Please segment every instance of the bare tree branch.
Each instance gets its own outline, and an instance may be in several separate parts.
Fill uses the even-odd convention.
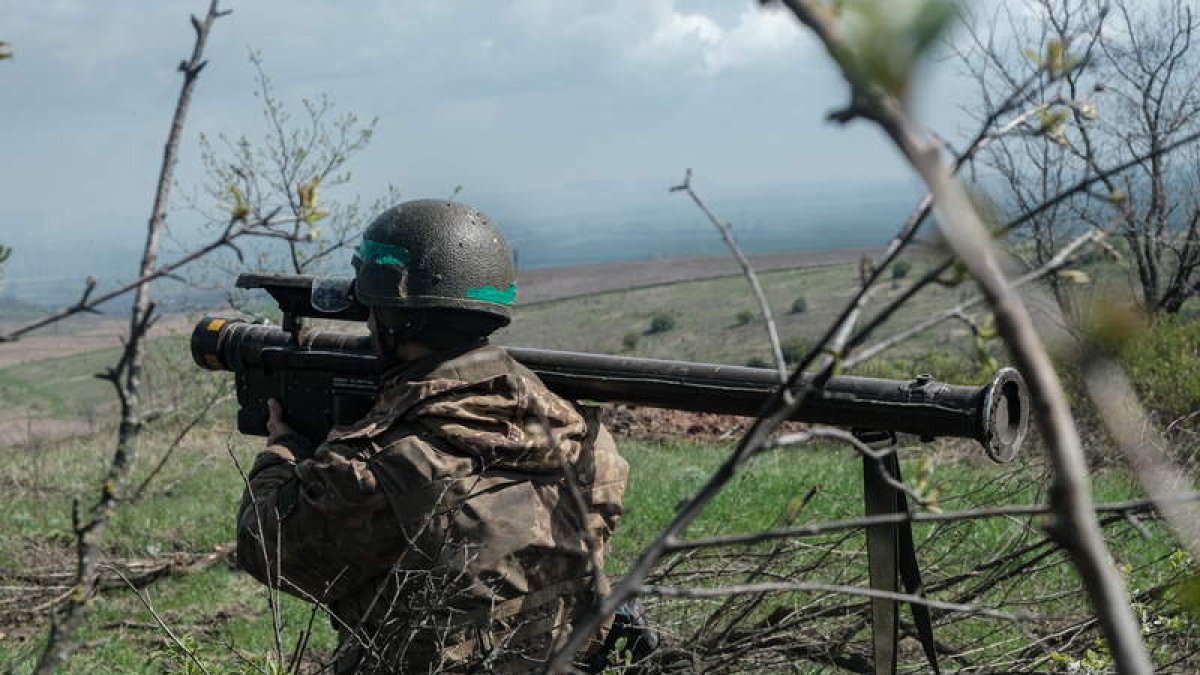
[[[976,295],[939,314],[924,320],[909,328],[895,333],[880,341],[854,353],[843,361],[843,367],[848,371],[875,357],[887,350],[954,317],[987,300],[983,295]],[[1099,241],[1104,237],[1104,233],[1092,230],[1080,236],[1063,248],[1052,258],[1036,269],[1032,270],[1010,282],[1014,289],[1020,288],[1030,283],[1054,274],[1071,264],[1079,250],[1085,246]]]
[[[670,188],[670,192],[685,192],[719,232],[738,263],[751,288],[756,301],[763,316],[772,354],[781,382],[786,382],[788,374],[786,361],[783,354],[776,324],[769,304],[753,266],[737,242],[730,225],[716,217],[691,186],[692,168],[687,168],[683,182]]]
[[[92,508],[87,524],[82,523],[77,507],[72,513],[77,546],[76,576],[69,599],[57,618],[52,621],[46,644],[34,671],[38,675],[50,675],[68,658],[75,645],[75,635],[87,613],[88,602],[95,589],[100,551],[109,518],[116,507],[135,457],[137,441],[143,424],[140,395],[145,336],[153,320],[154,306],[150,298],[148,283],[137,284],[126,347],[117,366],[108,372],[117,392],[122,407],[116,447],[97,502]],[[139,279],[154,275],[158,244],[164,222],[185,119],[196,80],[205,63],[202,57],[208,36],[215,21],[229,12],[219,10],[218,0],[211,0],[204,20],[191,18],[196,35],[190,59],[180,64],[183,81],[166,143],[144,249]]]
[[[1045,620],[1050,617],[1040,616],[1025,612],[1007,612],[979,605],[971,605],[933,600],[923,596],[862,587],[812,582],[765,582],[752,584],[696,588],[688,588],[650,585],[642,586],[639,595],[658,595],[670,597],[701,598],[720,597],[735,594],[751,594],[769,592],[812,592],[841,594],[872,598],[880,598],[921,605],[943,610],[983,616],[1014,622],[1036,620]]]
[[[997,325],[1029,385],[1030,394],[1055,472],[1052,497],[1057,519],[1049,528],[1058,541],[1071,555],[1098,614],[1119,673],[1149,673],[1154,669],[1141,636],[1141,627],[1130,606],[1124,581],[1113,565],[1092,507],[1088,468],[1067,401],[1052,364],[1019,297],[1013,291],[1002,274],[988,234],[967,195],[942,162],[941,145],[925,137],[908,118],[900,103],[872,81],[855,62],[853,50],[841,35],[829,10],[808,0],[782,0],[801,23],[817,35],[842,72],[851,88],[851,103],[840,116],[840,122],[861,116],[879,125],[923,179],[938,204],[942,231],[949,244],[982,288],[995,314]]]
[[[160,278],[169,278],[182,268],[224,247],[229,247],[240,253],[233,241],[245,236],[283,236],[275,234],[266,234],[263,228],[288,221],[276,219],[273,213],[258,220],[248,222],[231,220],[225,230],[220,236],[206,244],[189,252],[167,264],[146,271],[135,279],[101,295],[91,298],[90,294],[96,283],[94,279],[89,277],[85,293],[78,303],[0,336],[0,343],[14,341],[27,334],[82,312],[95,312],[95,308],[111,300],[141,288]]]

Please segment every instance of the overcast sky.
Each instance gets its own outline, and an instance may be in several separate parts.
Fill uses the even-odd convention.
[[[844,87],[812,39],[781,11],[765,11],[749,0],[328,0],[223,0],[234,13],[216,23],[207,54],[210,61],[197,86],[182,154],[180,184],[191,185],[198,179],[198,133],[260,136],[264,129],[247,50],[258,49],[282,99],[293,103],[301,97],[328,94],[342,110],[380,119],[375,141],[353,161],[354,192],[370,197],[392,183],[407,197],[442,196],[462,184],[462,198],[504,217],[551,217],[666,199],[665,188],[693,166],[705,188],[715,195],[791,190],[832,181],[902,180],[906,173],[880,134],[864,124],[839,129],[823,122],[824,113],[844,101]],[[207,0],[0,0],[0,38],[11,43],[16,58],[0,64],[0,86],[5,91],[0,141],[7,161],[0,163],[0,242],[29,242],[31,237],[139,245],[179,79],[175,66],[191,47],[192,31],[185,17],[204,10]],[[936,105],[922,111],[941,127],[956,125],[953,77],[936,74],[928,86]]]

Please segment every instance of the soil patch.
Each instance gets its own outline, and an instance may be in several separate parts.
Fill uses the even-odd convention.
[[[736,440],[753,424],[754,418],[730,415],[621,405],[601,408],[600,419],[615,436],[630,438],[651,438],[684,437],[695,440],[716,441]],[[797,422],[785,422],[776,433],[784,433],[802,430],[808,426]]]

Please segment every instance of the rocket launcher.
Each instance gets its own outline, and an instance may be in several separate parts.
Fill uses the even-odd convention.
[[[267,399],[278,398],[287,412],[289,425],[319,444],[331,428],[357,421],[370,409],[383,369],[368,336],[312,330],[303,324],[308,317],[365,322],[369,310],[353,300],[351,281],[290,275],[241,274],[238,287],[266,289],[284,312],[281,326],[257,324],[238,319],[208,317],[198,322],[191,339],[192,358],[203,369],[235,372],[239,432],[266,436]],[[849,376],[832,376],[824,387],[810,392],[791,418],[798,421],[834,425],[858,431],[913,434],[925,440],[941,437],[971,438],[979,442],[989,457],[1000,463],[1014,459],[1027,431],[1029,405],[1024,380],[1016,370],[1002,367],[986,385],[970,386],[942,383],[925,374],[907,381]],[[779,383],[777,371],[761,368],[510,347],[507,353],[538,375],[552,391],[568,399],[750,416],[758,415]]]

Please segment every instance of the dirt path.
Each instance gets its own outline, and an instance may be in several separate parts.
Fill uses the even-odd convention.
[[[94,424],[85,420],[41,419],[28,417],[19,418],[0,417],[0,448],[19,447],[93,433],[98,429]]]

